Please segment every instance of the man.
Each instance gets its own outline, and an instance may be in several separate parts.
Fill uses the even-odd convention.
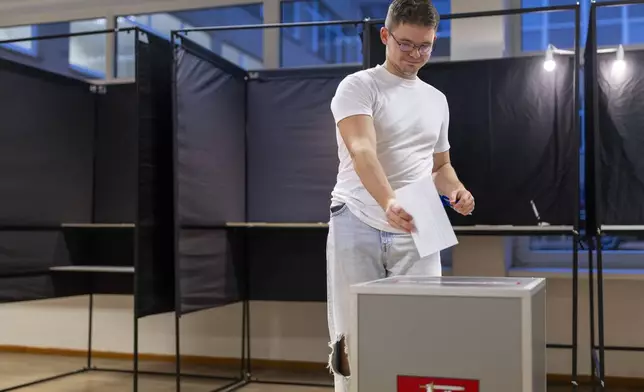
[[[335,378],[335,391],[347,392],[350,375],[347,338],[349,328],[350,306],[349,291],[350,285],[394,275],[441,275],[440,253],[421,259],[410,234],[414,227],[412,217],[397,203],[394,190],[413,182],[426,175],[433,175],[438,192],[449,197],[454,209],[465,216],[474,210],[474,198],[459,180],[450,162],[448,135],[449,111],[446,96],[418,78],[417,73],[429,59],[436,37],[439,15],[429,0],[392,0],[385,23],[379,34],[386,49],[385,64],[349,75],[339,85],[331,105],[335,120],[340,162],[336,185],[333,191],[327,248],[328,319],[331,342],[330,368]]]

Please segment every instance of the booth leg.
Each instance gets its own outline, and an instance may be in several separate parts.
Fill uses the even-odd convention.
[[[597,362],[595,354],[595,303],[594,280],[594,275],[593,271],[594,265],[593,259],[594,237],[587,233],[586,235],[588,246],[588,266],[589,280],[588,284],[589,290],[589,319],[590,341],[590,361],[591,367],[590,372],[592,385],[596,385],[597,369]]]
[[[93,293],[89,293],[88,315],[89,313],[88,320],[88,341],[87,364],[87,369],[92,369],[92,355],[93,325],[93,299],[94,301]]]
[[[176,391],[179,392],[181,391],[181,362],[180,339],[180,316],[177,309],[175,309],[175,361],[176,381],[175,379],[176,387]]]
[[[139,370],[138,345],[138,313],[135,309],[134,316],[134,333],[133,366],[133,391],[136,392],[138,391],[138,374]]]
[[[603,270],[602,251],[601,234],[597,234],[594,238],[596,239],[597,261],[597,291],[598,335],[598,374],[601,390],[603,391],[605,386],[604,375],[604,322],[604,311],[603,288]]]
[[[579,268],[579,260],[578,256],[579,244],[580,239],[579,235],[576,231],[573,236],[573,272],[572,305],[572,371],[571,373],[572,377],[571,381],[574,388],[578,387],[577,371],[578,373],[578,290]]]

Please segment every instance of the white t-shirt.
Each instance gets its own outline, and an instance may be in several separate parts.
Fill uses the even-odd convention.
[[[336,123],[347,117],[360,114],[372,116],[375,126],[377,145],[377,155],[391,186],[395,190],[424,176],[431,175],[433,166],[433,154],[449,150],[448,132],[449,120],[449,110],[446,96],[437,89],[417,78],[413,80],[401,78],[389,72],[384,66],[379,65],[372,68],[359,71],[346,77],[339,85],[331,104],[331,109]],[[338,144],[339,166],[337,181],[332,193],[332,205],[345,203],[352,213],[367,224],[377,229],[390,232],[401,232],[388,224],[385,212],[365,188],[355,170],[348,150],[336,125],[336,135]]]

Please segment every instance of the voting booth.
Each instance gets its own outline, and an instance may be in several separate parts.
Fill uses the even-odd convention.
[[[350,347],[351,381],[351,392],[410,392],[414,391],[471,392],[491,391],[498,392],[546,392],[546,307],[545,278],[418,277],[403,276],[382,279],[352,286],[352,307]]]

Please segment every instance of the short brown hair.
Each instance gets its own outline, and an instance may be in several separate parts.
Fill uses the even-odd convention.
[[[437,31],[440,19],[440,16],[431,0],[393,0],[389,7],[386,19],[385,25],[389,30],[401,24],[408,24],[433,28]]]

